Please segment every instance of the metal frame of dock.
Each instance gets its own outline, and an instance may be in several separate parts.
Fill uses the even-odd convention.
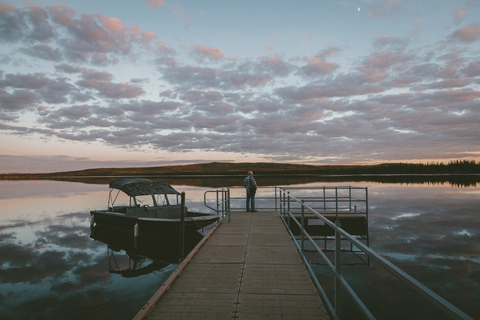
[[[231,200],[238,202],[243,198],[232,197],[230,187],[205,192],[204,204],[224,218],[199,244],[176,269],[167,281],[133,319],[331,319],[341,318],[342,291],[348,294],[365,319],[376,319],[341,273],[341,252],[361,253],[367,257],[367,265],[372,260],[405,284],[419,293],[448,317],[454,319],[473,319],[394,265],[369,247],[368,226],[368,188],[342,186],[338,187],[307,188],[307,194],[295,196],[290,192],[299,193],[299,188],[274,187],[274,197],[261,192],[260,199],[274,202],[274,208],[263,208],[254,214],[231,209]],[[334,295],[332,303],[324,291],[304,253],[306,241],[310,244],[334,274]],[[324,230],[326,226],[333,231],[333,236],[320,232],[324,237],[324,249],[320,248],[309,233],[309,219]],[[343,220],[347,229],[349,219],[366,224],[367,228],[352,235],[341,227]],[[207,196],[210,192],[216,194],[216,203],[212,206],[207,205]],[[327,250],[326,244],[327,238],[334,241],[334,250]],[[350,243],[351,251],[341,249],[344,241]],[[325,254],[330,251],[335,254],[332,262]]]
[[[203,245],[195,250],[198,254],[187,257],[171,277],[133,319],[318,319],[329,319],[322,302],[290,237],[278,213],[273,211],[256,212],[236,212],[231,214],[231,223],[221,223],[216,230],[205,239]]]

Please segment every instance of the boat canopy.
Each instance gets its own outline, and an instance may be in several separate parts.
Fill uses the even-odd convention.
[[[153,181],[148,179],[142,178],[123,178],[110,182],[110,188],[117,189],[122,191],[129,196],[149,195],[156,194],[181,194],[177,191],[167,183],[159,181]]]

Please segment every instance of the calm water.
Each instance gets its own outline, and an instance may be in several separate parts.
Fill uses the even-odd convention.
[[[175,260],[176,248],[168,249],[172,244],[149,246],[155,240],[143,239],[135,248],[128,237],[107,235],[90,229],[90,210],[107,207],[108,185],[47,181],[0,181],[0,319],[131,319],[178,265]],[[359,181],[313,182],[304,186],[343,185],[369,187],[369,238],[371,247],[418,280],[476,319],[480,318],[480,184],[459,185],[418,183],[413,184]],[[413,318],[410,313],[420,313],[418,319],[439,318],[434,310],[422,307],[426,302],[373,264],[367,265],[356,257],[345,255],[343,270],[354,288],[379,319],[396,319]],[[173,184],[177,190],[186,192],[188,209],[203,211],[203,193],[210,188]],[[331,275],[317,258],[311,257],[315,270],[324,283],[329,294],[333,283]],[[344,314],[345,318],[357,318],[350,302],[345,302]],[[257,177],[258,184],[262,183],[261,177]]]

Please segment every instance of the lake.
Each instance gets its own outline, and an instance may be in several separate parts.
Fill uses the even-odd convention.
[[[49,181],[0,181],[0,319],[131,319],[163,283],[177,266],[178,247],[171,245],[163,246],[150,239],[143,239],[135,248],[132,238],[102,234],[90,228],[90,210],[106,208],[108,191],[107,179],[95,179],[81,182]],[[480,319],[480,181],[479,176],[459,177],[333,177],[271,178],[257,176],[258,185],[324,186],[350,186],[368,187],[369,207],[369,241],[370,247],[473,318]],[[342,270],[353,287],[378,319],[433,319],[439,317],[435,310],[424,306],[429,304],[372,263],[366,264],[359,258],[346,256]],[[179,191],[185,191],[189,210],[207,211],[203,206],[204,192],[212,188],[242,183],[243,177],[233,178],[190,179],[165,179]],[[332,276],[320,260],[312,256],[312,265],[329,295],[333,286]],[[361,318],[346,297],[342,314],[347,318]],[[190,236],[188,247],[192,247],[201,236]],[[244,190],[234,189],[233,196],[241,196]]]

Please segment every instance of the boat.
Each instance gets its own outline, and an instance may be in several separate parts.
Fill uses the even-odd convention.
[[[134,232],[137,236],[140,233],[160,233],[168,236],[172,236],[181,232],[182,222],[184,227],[183,232],[189,232],[201,229],[214,223],[220,219],[219,215],[208,213],[191,212],[182,202],[182,194],[177,191],[169,184],[161,181],[154,181],[143,178],[122,178],[110,182],[109,186],[110,190],[108,200],[108,205],[106,210],[95,210],[91,211],[91,227],[96,225],[124,229]],[[185,218],[182,220],[182,206],[184,207]]]

